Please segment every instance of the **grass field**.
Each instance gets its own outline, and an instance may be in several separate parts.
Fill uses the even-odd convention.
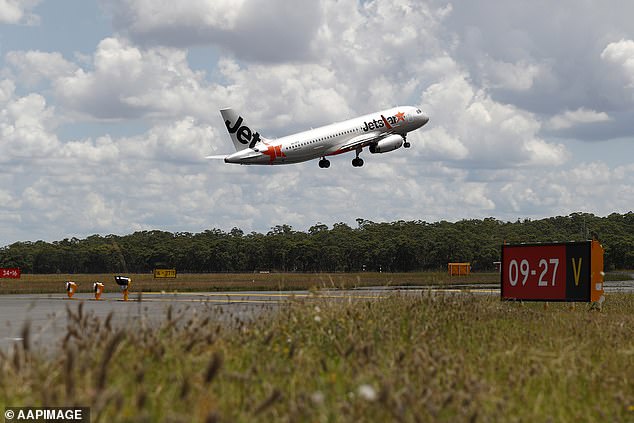
[[[468,276],[450,277],[444,272],[392,273],[383,273],[365,272],[360,273],[309,274],[305,273],[257,273],[235,274],[179,274],[176,279],[154,279],[152,274],[135,274],[129,275],[133,280],[131,292],[140,291],[179,291],[184,292],[188,291],[265,290],[285,290],[325,288],[352,288],[362,286],[426,285],[433,284],[468,283],[499,283],[499,273],[475,273]],[[70,280],[75,281],[78,285],[78,292],[92,292],[93,282],[98,281],[104,283],[106,293],[120,290],[114,282],[113,274],[99,274],[95,275],[85,274],[75,275],[61,274],[43,275],[23,274],[20,280],[0,279],[0,294],[19,293],[49,293],[64,292],[64,282]]]
[[[100,320],[82,311],[69,312],[69,330],[63,345],[51,353],[31,350],[27,328],[24,332],[25,341],[11,352],[0,355],[0,406],[43,405],[55,406],[82,405],[91,407],[92,422],[124,422],[303,421],[318,422],[381,421],[478,421],[555,422],[634,421],[634,295],[610,295],[601,311],[590,310],[589,305],[507,303],[492,297],[421,294],[364,301],[293,301],[252,322],[245,322],[235,315],[230,325],[220,323],[220,309],[209,306],[209,313],[168,312],[160,327],[137,326],[126,329],[112,328],[109,319]]]

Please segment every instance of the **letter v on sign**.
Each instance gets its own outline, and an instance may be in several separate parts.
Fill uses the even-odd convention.
[[[578,265],[575,261],[574,257],[572,258],[571,258],[573,269],[574,274],[575,286],[578,286],[581,271],[582,257],[579,257],[578,261]]]

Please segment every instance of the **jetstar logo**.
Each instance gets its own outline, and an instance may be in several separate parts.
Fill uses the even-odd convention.
[[[277,157],[286,157],[286,153],[282,152],[282,147],[281,145],[277,145],[273,146],[267,145],[267,149],[262,151],[262,153],[269,156],[270,158],[270,162],[273,163]]]
[[[230,134],[236,134],[236,137],[239,142],[246,145],[250,148],[252,148],[261,140],[259,132],[252,133],[252,131],[247,125],[242,125],[243,121],[243,117],[239,116],[234,125],[230,120],[225,120],[226,127]]]
[[[366,132],[372,130],[383,128],[392,129],[393,126],[398,124],[399,121],[405,122],[405,113],[401,112],[397,112],[394,116],[388,116],[387,118],[381,115],[381,120],[374,119],[368,122],[364,122],[364,126],[362,129]]]

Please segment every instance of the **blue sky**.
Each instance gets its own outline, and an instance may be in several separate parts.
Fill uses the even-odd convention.
[[[30,11],[39,17],[38,22],[33,24],[4,24],[1,38],[3,52],[14,50],[29,50],[58,51],[70,58],[76,51],[88,55],[92,54],[97,43],[103,38],[112,33],[112,24],[97,2],[91,1],[64,0],[42,1]]]
[[[634,29],[629,22],[634,6],[624,0],[605,3],[497,1],[468,2],[395,0],[389,1],[299,1],[291,8],[282,0],[187,0],[182,2],[133,0],[70,1],[66,0],[6,0],[0,8],[0,246],[17,241],[54,240],[98,234],[127,234],[138,230],[199,231],[214,228],[265,232],[277,224],[289,224],[302,231],[318,222],[355,224],[356,217],[377,221],[410,220],[455,220],[491,216],[503,220],[546,217],[584,211],[601,215],[630,211],[634,202],[632,148],[634,124]],[[364,152],[365,167],[353,168],[347,155],[334,158],[330,170],[319,169],[316,162],[279,167],[241,167],[203,160],[205,155],[231,152],[233,148],[217,109],[232,105],[265,135],[278,136],[400,104],[418,105],[430,115],[430,124],[409,136],[413,148],[375,155]]]

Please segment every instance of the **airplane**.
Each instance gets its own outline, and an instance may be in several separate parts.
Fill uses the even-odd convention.
[[[361,167],[365,162],[358,156],[366,146],[372,154],[389,152],[402,147],[409,148],[410,144],[406,139],[407,133],[424,126],[430,120],[420,109],[410,106],[393,108],[275,139],[267,139],[247,125],[243,116],[230,108],[219,110],[236,150],[235,154],[207,156],[211,159],[224,159],[225,163],[248,165],[279,165],[297,163],[319,158],[319,168],[330,168],[330,162],[326,157],[354,151],[356,156],[352,161],[353,167]]]

